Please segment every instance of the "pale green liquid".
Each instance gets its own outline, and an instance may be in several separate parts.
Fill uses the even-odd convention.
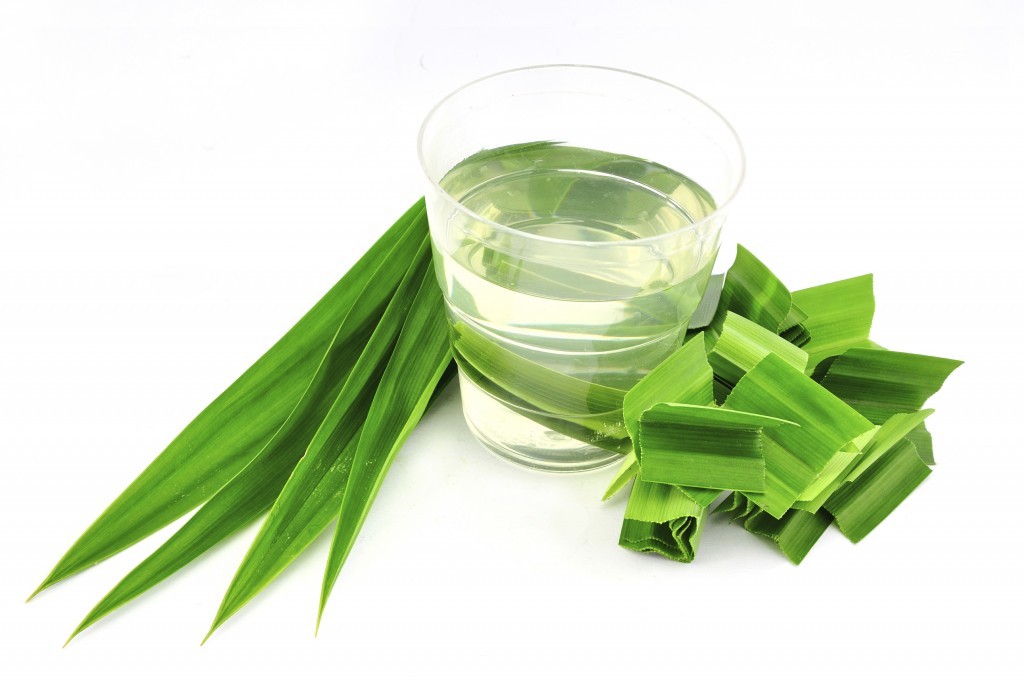
[[[587,469],[615,459],[607,450],[629,450],[618,397],[679,346],[688,321],[706,286],[718,241],[690,227],[716,209],[710,195],[690,179],[663,166],[637,158],[572,147],[532,144],[485,151],[456,166],[441,182],[446,191],[483,221],[460,212],[444,225],[432,225],[439,272],[453,326],[453,343],[462,373],[463,406],[470,424],[485,444],[507,458],[545,469]],[[640,241],[672,233],[667,241]],[[616,243],[622,247],[588,247],[597,243]],[[526,241],[519,234],[546,237]],[[512,229],[495,229],[487,220]]]

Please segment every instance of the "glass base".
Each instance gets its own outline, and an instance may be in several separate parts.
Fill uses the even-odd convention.
[[[621,454],[580,441],[550,429],[518,413],[508,405],[490,395],[460,371],[460,389],[465,419],[476,439],[488,450],[510,462],[536,470],[548,472],[581,472],[599,469],[622,460]]]

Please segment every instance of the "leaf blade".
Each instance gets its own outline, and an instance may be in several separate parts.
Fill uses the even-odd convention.
[[[380,382],[420,284],[432,272],[428,239],[422,239],[416,254],[373,334],[363,349],[354,367],[322,419],[302,457],[296,464],[228,587],[211,627],[210,634],[254,597],[279,574],[327,527],[337,514],[349,475],[363,423],[370,409],[371,400]]]
[[[349,321],[344,319],[311,383],[286,421],[272,439],[248,465],[215,494],[170,538],[119,582],[89,613],[73,634],[72,638],[86,628],[171,575],[217,543],[254,520],[271,506],[331,410],[332,405],[349,384],[370,379],[365,374],[363,356],[352,365],[348,359],[352,350],[339,340],[349,337],[344,328]],[[390,253],[396,263],[413,257],[419,272],[426,271],[430,265],[428,240],[410,230]],[[405,282],[401,283],[394,297],[390,295],[391,269],[379,269],[366,283],[360,298],[370,305],[386,295],[391,297],[387,310],[392,310]],[[379,335],[379,324],[370,341]],[[389,316],[386,310],[381,323]]]
[[[427,233],[422,198],[405,213],[311,310],[241,376],[197,416],[98,517],[71,546],[32,595],[99,562],[142,539],[205,502],[237,474],[262,450],[291,412],[315,374],[318,365],[338,328],[338,319],[354,314],[351,341],[368,338],[375,323],[371,306],[355,305],[366,278],[375,272],[383,259],[410,229]]]
[[[810,335],[810,341],[802,347],[809,355],[809,369],[813,369],[817,364],[826,358],[840,354],[851,348],[870,345],[869,337],[875,310],[872,275],[868,274],[796,291],[793,294],[793,301],[808,315],[803,324]]]
[[[448,326],[439,287],[431,272],[423,279],[414,301],[411,314],[404,324],[395,349],[375,394],[353,459],[352,472],[346,486],[324,577],[319,611],[321,616],[331,591],[349,554],[395,455],[421,417],[431,393],[452,359],[452,350],[449,343]]]

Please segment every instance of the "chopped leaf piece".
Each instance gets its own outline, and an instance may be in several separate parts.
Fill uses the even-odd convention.
[[[688,329],[697,330],[707,327],[713,321],[719,304],[726,275],[718,274],[710,277],[704,295],[690,319]]]
[[[641,418],[639,446],[640,478],[644,481],[707,489],[748,491],[764,491],[765,467],[761,449],[761,428],[793,424],[776,418],[718,408],[680,404],[658,404],[645,412]]]
[[[964,362],[950,359],[878,349],[854,348],[819,366],[813,375],[827,389],[874,423],[882,424],[894,414],[914,412],[922,408],[927,399],[938,391],[948,376]]]
[[[763,512],[759,507],[743,494],[739,492],[733,492],[714,510],[714,514],[727,514],[731,516],[730,521],[732,523],[739,522],[756,513]]]
[[[799,307],[794,302],[791,306],[786,318],[780,327],[780,332],[785,332],[802,326],[808,315]]]
[[[931,469],[921,459],[912,443],[905,439],[880,457],[854,480],[844,484],[827,500],[824,507],[835,517],[837,527],[854,543],[859,542],[884,520],[931,473]]]
[[[855,440],[856,445],[864,452],[849,462],[845,471],[837,477],[825,488],[819,491],[812,500],[803,499],[797,502],[793,507],[809,512],[816,512],[822,508],[827,500],[845,483],[855,480],[859,475],[893,447],[903,441],[906,436],[923,425],[923,421],[935,411],[927,409],[918,412],[907,414],[895,414],[881,426],[875,428],[873,432],[867,433],[867,440],[862,442]]]
[[[816,512],[805,512],[801,510],[790,510],[779,520],[764,512],[755,512],[743,520],[743,527],[751,533],[770,539],[793,564],[800,564],[825,532],[833,518],[823,510]]]
[[[741,522],[747,531],[771,539],[784,554],[795,564],[800,564],[825,531],[832,521],[831,515],[823,511],[812,513],[794,509],[789,511],[780,519],[772,517],[755,506],[744,502],[742,494],[737,493],[718,510],[733,515],[733,522]]]
[[[687,497],[700,506],[706,508],[710,506],[724,491],[720,489],[708,489],[689,486],[680,486],[679,488]]]
[[[716,332],[720,332],[727,312],[733,312],[775,333],[787,328],[787,319],[796,319],[791,316],[793,306],[792,295],[786,286],[759,260],[742,246],[738,246],[736,258],[726,275],[716,316],[710,326]]]
[[[849,456],[843,450],[856,438],[873,429],[873,424],[808,377],[775,355],[769,355],[739,381],[725,402],[725,408],[771,416],[796,423],[800,427],[781,427],[763,431],[763,451],[766,467],[766,485],[764,493],[747,493],[748,497],[778,520],[814,484],[826,484],[843,471],[849,459],[840,466],[836,462]]]
[[[925,409],[914,413],[902,413],[894,414],[883,424],[876,431],[871,439],[864,448],[864,455],[843,479],[851,482],[855,480],[876,462],[880,457],[899,444],[912,432],[921,425],[935,410]]]
[[[623,403],[623,414],[627,430],[635,443],[637,439],[640,417],[647,410],[658,403],[667,402],[708,406],[713,404],[712,383],[713,375],[704,350],[703,336],[699,334],[685,344],[650,372],[626,393]]]
[[[910,433],[907,435],[907,439],[911,441],[915,446],[919,455],[924,462],[930,466],[934,466],[936,462],[934,457],[932,436],[930,432],[926,427],[924,423],[922,423]]]
[[[806,369],[808,355],[801,349],[793,345],[774,333],[732,312],[728,312],[725,317],[722,330],[707,358],[716,378],[734,386],[745,373],[753,368],[768,354],[775,354],[802,372]]]
[[[642,379],[625,394],[623,401],[623,414],[625,425],[636,450],[638,436],[639,420],[643,412],[657,403],[667,402],[709,405],[714,403],[712,388],[713,373],[705,355],[703,333],[698,333]],[[636,454],[630,454],[623,462],[602,500],[608,500],[626,485],[636,472]]]
[[[808,315],[803,325],[810,335],[810,341],[804,344],[803,348],[810,356],[809,367],[812,368],[825,358],[840,354],[850,348],[867,346],[875,309],[872,275],[868,274],[793,292],[793,302]]]
[[[694,559],[709,511],[688,498],[681,490],[672,486],[647,482],[637,479],[634,483],[627,506],[619,540],[620,546],[640,552],[654,552],[670,559],[682,562],[690,562]]]

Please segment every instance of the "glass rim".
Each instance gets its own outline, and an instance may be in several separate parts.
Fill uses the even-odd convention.
[[[527,239],[564,245],[584,246],[589,248],[633,246],[660,240],[689,231],[695,231],[724,215],[744,183],[746,171],[746,155],[737,131],[722,114],[704,100],[690,92],[664,80],[625,69],[587,64],[554,63],[513,68],[489,74],[466,83],[447,94],[430,109],[420,127],[417,139],[417,155],[421,170],[433,189],[457,210],[498,231]],[[700,105],[723,125],[735,145],[738,157],[738,175],[726,197],[714,210],[696,222],[664,234],[659,234],[624,242],[596,242],[565,239],[526,233],[482,216],[467,207],[442,187],[438,179],[434,178],[428,168],[424,148],[424,139],[428,127],[441,109],[458,95],[481,83],[519,72],[550,70],[548,69],[589,70],[632,77],[672,89]]]

